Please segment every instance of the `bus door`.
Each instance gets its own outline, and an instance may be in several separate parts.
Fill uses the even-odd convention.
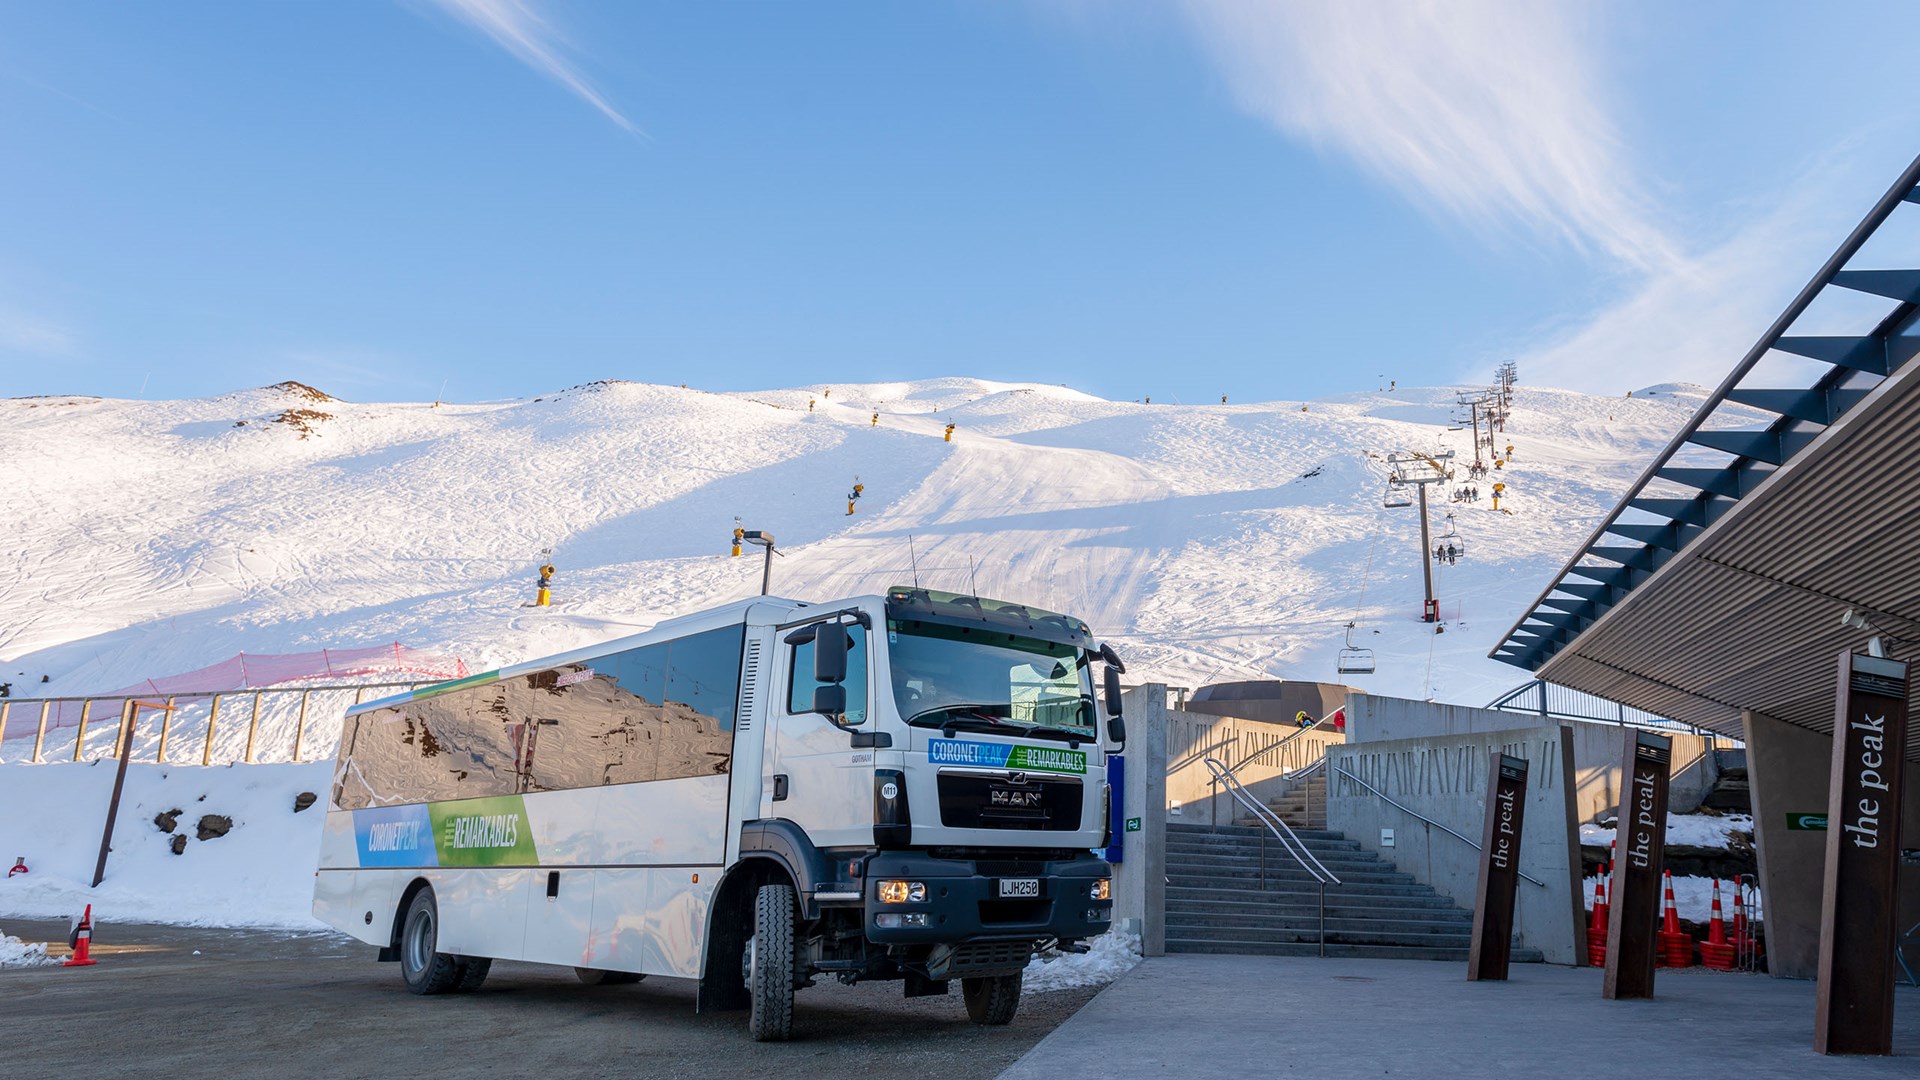
[[[790,633],[777,638],[773,706],[762,792],[762,817],[789,819],[802,827],[817,847],[864,845],[872,843],[874,750],[852,747],[852,732],[871,730],[871,652],[865,627],[855,624],[847,626],[849,647],[846,682],[846,712],[839,719],[811,711],[816,683],[813,639],[789,643]]]

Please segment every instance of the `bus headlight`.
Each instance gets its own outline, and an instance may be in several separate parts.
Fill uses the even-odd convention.
[[[877,882],[878,898],[881,903],[888,904],[913,903],[924,902],[927,898],[927,889],[924,882],[884,879]]]
[[[1111,899],[1111,878],[1101,878],[1094,881],[1091,888],[1090,896],[1093,901],[1107,901]]]

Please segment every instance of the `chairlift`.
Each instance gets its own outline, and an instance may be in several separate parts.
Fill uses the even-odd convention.
[[[1406,490],[1407,486],[1389,479],[1382,505],[1387,508],[1400,508],[1412,505],[1413,500]]]
[[[1338,653],[1336,669],[1338,674],[1374,674],[1376,669],[1375,659],[1373,650],[1355,646],[1353,639],[1356,624],[1350,621],[1346,626],[1346,646]]]

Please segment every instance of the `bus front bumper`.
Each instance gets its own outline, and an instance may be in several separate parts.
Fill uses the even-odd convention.
[[[1112,923],[1112,900],[1096,898],[1097,888],[1112,877],[1109,863],[1089,853],[1051,860],[944,859],[913,852],[882,852],[866,862],[864,888],[864,920],[867,939],[880,944],[955,944],[984,939],[1037,941],[1050,937],[1066,940],[1084,939],[1105,932]],[[920,899],[894,903],[880,900],[882,882],[907,882]]]

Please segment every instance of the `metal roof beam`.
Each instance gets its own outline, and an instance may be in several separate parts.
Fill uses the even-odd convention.
[[[1841,270],[1834,274],[1832,284],[1855,291],[1883,297],[1906,303],[1920,303],[1920,270]]]
[[[1887,376],[1920,351],[1920,343],[1908,338],[1869,335],[1861,337],[1783,336],[1774,341],[1773,349],[1881,376]]]
[[[1596,544],[1588,549],[1589,555],[1621,564],[1622,566],[1649,570],[1653,569],[1653,555],[1648,547],[1630,547]]]
[[[1656,525],[1615,524],[1608,529],[1609,533],[1647,545],[1676,552],[1702,530],[1700,526],[1675,521]]]
[[[1631,508],[1669,520],[1701,525],[1706,524],[1706,506],[1704,501],[1698,497],[1684,499],[1674,498],[1634,498],[1628,503]]]
[[[1728,400],[1738,404],[1825,426],[1832,424],[1845,409],[1837,407],[1829,395],[1817,389],[1762,389],[1734,388],[1727,393]]]
[[[1689,436],[1688,441],[1698,445],[1775,465],[1783,465],[1786,459],[1779,432],[1773,431],[1701,430]]]
[[[1659,478],[1716,495],[1736,500],[1753,491],[1773,470],[1752,467],[1692,468],[1667,466],[1660,468],[1656,474]]]

